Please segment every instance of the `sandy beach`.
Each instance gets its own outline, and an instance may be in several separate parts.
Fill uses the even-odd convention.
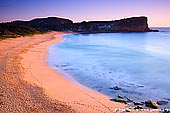
[[[63,112],[67,113],[71,112],[84,113],[105,113],[122,112],[122,110],[117,111],[116,112],[117,108],[122,109],[126,108],[127,105],[114,102],[109,100],[109,97],[80,85],[80,84],[72,82],[65,78],[61,75],[48,66],[46,60],[48,53],[48,47],[53,44],[61,42],[62,40],[61,36],[67,33],[56,32],[52,32],[47,34],[23,37],[14,39],[8,39],[0,41],[0,60],[1,64],[0,71],[1,78],[0,79],[0,105],[1,107],[0,112],[11,112],[15,113],[22,112],[31,112],[40,113],[42,112],[47,113]]]
[[[21,55],[22,54],[26,52],[35,45],[46,41],[54,39],[52,36],[53,33],[47,33],[49,34],[40,35],[28,36],[24,37],[14,38],[2,40],[0,42],[0,113],[51,113],[60,112],[65,113],[70,112],[74,112],[71,108],[71,107],[61,102],[52,99],[47,96],[42,88],[33,84],[28,83],[28,82],[23,80],[24,74],[26,73],[26,69],[24,69],[21,63],[22,58]],[[30,56],[33,57],[35,56]]]

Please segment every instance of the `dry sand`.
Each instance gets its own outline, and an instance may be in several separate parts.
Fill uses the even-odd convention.
[[[1,85],[0,90],[0,108],[1,106],[0,112],[23,112],[39,112],[37,113],[46,112],[52,113],[57,112],[63,112],[67,113],[71,112],[84,113],[105,113],[122,112],[122,110],[116,111],[116,108],[122,109],[126,107],[126,105],[118,103],[113,102],[109,100],[109,97],[80,85],[80,84],[70,81],[59,74],[49,67],[48,67],[47,63],[46,58],[48,54],[48,47],[52,44],[62,41],[61,35],[66,33],[55,32],[46,34],[20,38],[4,40],[0,42],[0,74],[1,75],[0,82]]]
[[[23,80],[23,76],[24,76],[26,70],[22,67],[21,62],[21,58],[20,54],[25,52],[34,45],[41,43],[45,41],[53,39],[52,34],[51,32],[50,34],[40,35],[36,35],[32,37],[22,37],[13,39],[9,39],[1,40],[0,43],[0,113],[52,113],[61,112],[63,113],[74,112],[70,107],[63,103],[55,100],[53,100],[47,96],[46,95],[43,90],[43,89],[39,87],[29,83]]]

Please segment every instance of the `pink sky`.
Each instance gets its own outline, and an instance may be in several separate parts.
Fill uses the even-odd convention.
[[[147,16],[149,20],[149,26],[159,26],[170,27],[170,0],[0,0],[0,22],[3,22],[15,20],[29,20],[36,17],[45,17],[52,16],[65,17],[70,19],[76,22],[86,20],[84,21],[95,20],[112,20],[130,17],[135,16]]]

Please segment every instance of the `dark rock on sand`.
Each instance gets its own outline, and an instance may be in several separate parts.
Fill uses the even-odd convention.
[[[146,108],[147,107],[149,107],[154,109],[158,109],[159,107],[155,101],[153,100],[149,100],[145,101]]]
[[[135,111],[137,109],[145,109],[143,107],[138,105],[139,106],[134,107]]]
[[[165,109],[163,113],[170,113],[170,110],[169,109]]]
[[[124,111],[128,112],[131,112],[131,109],[128,108]]]
[[[159,105],[164,105],[168,104],[168,101],[162,100],[158,100],[157,103]]]

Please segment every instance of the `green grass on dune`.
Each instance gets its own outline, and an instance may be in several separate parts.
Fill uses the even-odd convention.
[[[29,35],[40,34],[48,31],[39,31],[32,27],[25,25],[18,25],[20,26],[14,25],[7,25],[3,26],[4,25],[0,26],[0,39],[11,38],[15,38],[21,36],[25,36]]]

